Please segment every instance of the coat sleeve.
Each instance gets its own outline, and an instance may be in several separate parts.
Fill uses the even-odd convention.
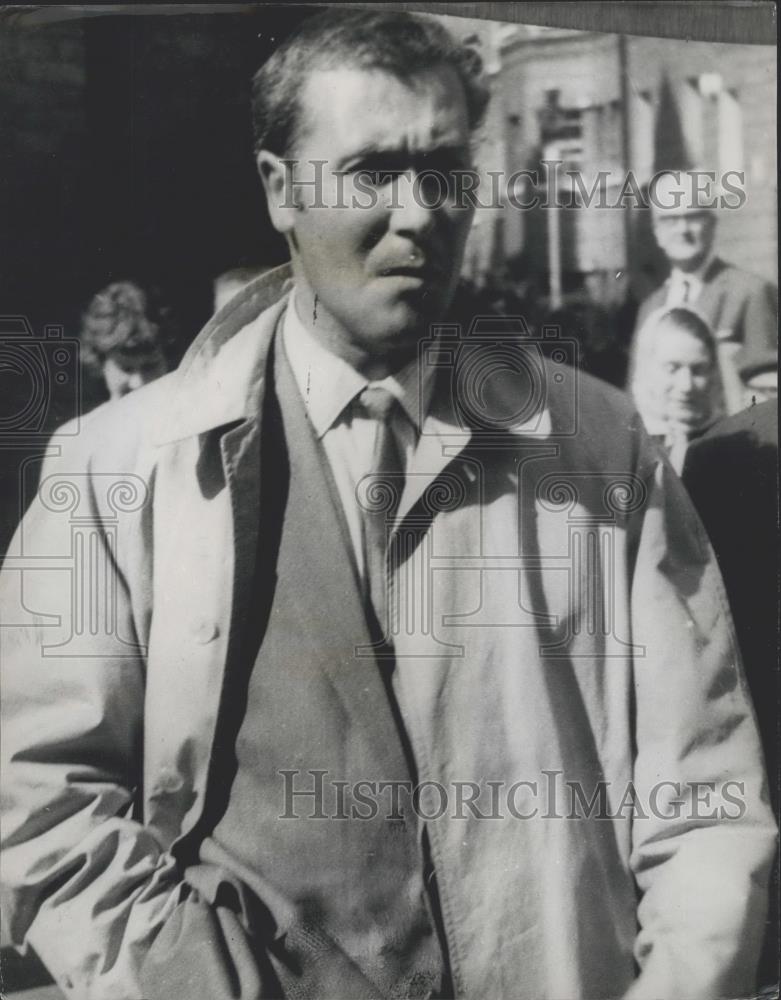
[[[145,669],[143,651],[137,648],[128,588],[116,564],[91,493],[86,463],[71,449],[64,456],[44,464],[42,487],[16,533],[0,576],[2,680],[2,771],[4,790],[2,805],[2,899],[6,926],[15,945],[31,945],[65,991],[79,998],[107,997],[135,1000],[142,996],[136,974],[142,957],[179,898],[182,887],[176,864],[153,831],[133,819],[139,789]],[[115,597],[114,635],[95,614],[95,602],[85,601],[73,555],[81,543],[90,551],[92,572],[105,573],[95,584]],[[44,487],[56,480],[60,486],[44,500]],[[115,643],[117,634],[128,640],[119,651]],[[63,516],[62,506],[71,506],[72,516]]]
[[[761,282],[747,299],[743,321],[744,343],[748,354],[777,350],[778,344],[778,299],[777,288],[766,282]]]
[[[174,1000],[178,997],[203,996],[215,1000],[258,1000],[258,996],[275,995],[275,979],[263,950],[253,948],[245,919],[247,889],[229,874],[206,864],[182,871],[161,833],[140,822],[146,659],[135,625],[147,603],[129,590],[121,556],[98,493],[117,487],[120,501],[134,492],[133,477],[108,477],[91,469],[89,444],[61,445],[64,454],[45,463],[40,488],[12,542],[0,579],[0,651],[2,667],[2,907],[13,944],[32,947],[65,992],[78,1000]],[[125,536],[150,532],[150,522],[135,508]],[[152,549],[149,537],[129,549]],[[137,590],[147,585],[138,573]]]
[[[645,647],[635,664],[636,755],[634,777],[638,801],[647,808],[634,816],[631,863],[639,891],[636,957],[641,972],[627,995],[628,1000],[671,998],[736,998],[752,994],[767,905],[767,882],[775,845],[775,824],[768,803],[767,783],[755,718],[741,664],[723,586],[708,541],[682,485],[664,460],[648,475],[649,496],[642,523],[633,577],[633,640]]]

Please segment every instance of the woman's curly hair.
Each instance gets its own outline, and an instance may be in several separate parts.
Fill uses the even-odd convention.
[[[94,296],[82,316],[80,334],[82,363],[94,373],[99,373],[105,359],[110,356],[131,359],[149,353],[157,347],[167,356],[171,345],[171,332],[167,323],[168,311],[162,304],[136,284],[129,281],[111,283]]]

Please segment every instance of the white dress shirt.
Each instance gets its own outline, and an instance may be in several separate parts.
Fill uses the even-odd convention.
[[[686,272],[674,267],[671,272],[668,287],[666,306],[671,308],[677,306],[694,307],[704,287],[704,276],[710,265],[713,258],[711,253],[700,267],[691,272]]]
[[[383,387],[400,402],[390,422],[405,470],[409,468],[418,443],[422,421],[426,414],[431,396],[434,369],[428,366],[418,378],[419,365],[417,357],[400,371],[381,380],[371,382],[342,359],[325,348],[299,318],[294,291],[284,317],[282,333],[284,348],[316,435],[322,442],[341,501],[361,580],[365,575],[365,560],[360,509],[356,497],[356,487],[362,478],[371,472],[377,423],[363,412],[361,407],[351,405],[360,392],[368,385]]]

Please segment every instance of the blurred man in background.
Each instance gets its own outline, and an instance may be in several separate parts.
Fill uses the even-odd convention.
[[[718,347],[718,357],[727,411],[736,412],[743,408],[743,388],[737,370],[741,354],[766,349],[777,351],[777,289],[761,278],[722,260],[714,251],[717,226],[717,204],[719,193],[714,184],[703,184],[702,172],[664,172],[656,177],[650,189],[653,233],[671,268],[670,277],[640,305],[635,329],[640,330],[651,313],[662,307],[684,306],[695,307],[713,331]]]
[[[778,811],[779,672],[778,667],[778,606],[779,588],[777,540],[778,524],[778,425],[776,400],[772,399],[749,406],[739,413],[718,421],[688,450],[683,471],[684,482],[707,531],[722,572],[760,728],[770,782],[770,793],[774,811]],[[777,994],[779,973],[779,875],[777,858],[771,883],[768,927],[759,970],[759,985],[770,987]]]
[[[269,266],[258,265],[233,268],[221,273],[213,281],[213,293],[214,313],[218,312],[221,308],[243,289],[247,287],[250,283],[271,269]]]
[[[778,358],[776,353],[769,350],[748,354],[741,357],[738,367],[738,373],[745,388],[744,401],[744,406],[751,406],[763,402],[777,399],[778,367]]]
[[[718,373],[715,341],[705,321],[692,310],[676,307],[651,314],[638,334],[634,374],[631,388],[633,397],[649,434],[666,452],[676,470],[680,473],[688,443],[704,432],[717,414]]]

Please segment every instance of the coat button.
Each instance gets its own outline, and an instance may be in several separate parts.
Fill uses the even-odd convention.
[[[214,640],[219,634],[219,629],[216,622],[203,620],[195,623],[193,627],[195,641],[200,644],[206,644]]]

